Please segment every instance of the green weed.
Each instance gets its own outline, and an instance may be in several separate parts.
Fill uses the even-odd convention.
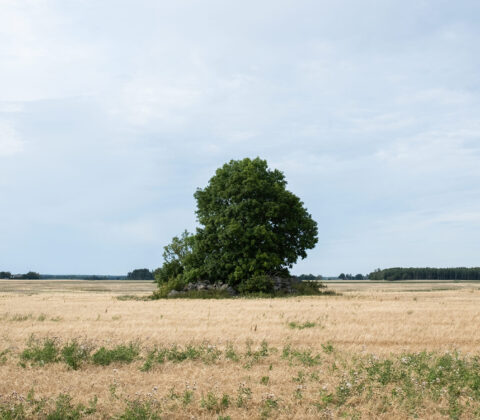
[[[131,401],[130,403],[129,401],[125,410],[119,417],[120,420],[161,420],[161,409],[149,401]]]
[[[293,329],[297,329],[302,330],[308,328],[312,328],[316,326],[317,324],[314,322],[307,321],[303,323],[300,323],[296,321],[293,321],[288,323],[289,328]]]
[[[237,391],[237,395],[236,404],[238,408],[242,408],[246,406],[247,402],[252,399],[252,392],[250,388],[245,386],[245,384],[241,384],[238,389]]]
[[[58,356],[59,350],[55,340],[54,339],[46,338],[42,341],[36,339],[32,336],[27,343],[27,348],[21,353],[20,358],[23,361],[29,361],[36,364],[43,365],[47,363],[52,363],[58,361]]]
[[[283,348],[282,354],[282,358],[288,360],[292,363],[295,362],[300,363],[306,366],[313,366],[321,364],[321,357],[318,353],[317,355],[312,354],[311,350],[302,350],[292,349],[290,345],[288,345]]]
[[[136,359],[139,354],[139,349],[138,345],[134,343],[131,343],[127,345],[119,345],[112,349],[107,349],[104,347],[102,347],[93,354],[92,359],[93,363],[99,365],[105,366],[109,365],[114,362],[118,362],[129,363]]]
[[[61,353],[62,358],[64,362],[74,370],[79,369],[80,365],[88,360],[90,355],[90,349],[85,345],[80,345],[75,339],[62,348]]]

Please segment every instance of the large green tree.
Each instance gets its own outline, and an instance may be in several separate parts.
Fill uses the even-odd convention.
[[[234,286],[249,278],[262,275],[288,275],[288,270],[300,257],[305,259],[307,250],[313,248],[317,241],[317,225],[298,197],[286,189],[287,183],[282,171],[269,169],[266,161],[259,158],[253,159],[246,158],[238,161],[233,160],[218,169],[205,188],[197,190],[194,195],[197,201],[197,217],[200,225],[195,236],[195,250],[200,256],[201,267],[198,267],[198,275],[207,276],[211,281],[226,280]]]
[[[266,282],[273,286],[266,280],[273,275],[289,276],[289,269],[299,258],[306,258],[306,251],[314,247],[317,241],[317,225],[298,197],[286,189],[287,182],[282,172],[269,169],[266,160],[246,158],[238,161],[233,160],[218,169],[205,188],[196,190],[194,196],[197,201],[197,216],[200,226],[194,235],[186,231],[179,237],[174,237],[171,243],[164,248],[164,265],[155,271],[155,278],[165,293],[174,288],[181,290],[186,283],[199,280],[206,280],[210,282],[225,281],[241,290],[256,290],[255,282]]]

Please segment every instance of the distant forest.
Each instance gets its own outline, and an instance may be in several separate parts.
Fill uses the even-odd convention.
[[[40,274],[36,272],[31,271],[25,274],[11,274],[10,272],[6,271],[0,271],[0,279],[40,279]]]
[[[397,268],[382,269],[378,269],[368,275],[369,280],[388,280],[392,281],[399,280],[480,280],[480,267],[467,268],[463,267],[453,268],[432,268],[428,267],[424,268],[407,268],[395,267]]]
[[[125,280],[128,276],[102,275],[80,275],[64,274],[56,275],[44,274],[40,274],[36,272],[31,271],[27,273],[23,274],[13,274],[8,271],[0,271],[0,279],[43,279],[48,280],[57,279],[92,280]]]
[[[396,268],[378,269],[371,273],[365,276],[361,274],[354,275],[341,273],[338,277],[325,277],[321,275],[305,274],[294,276],[300,280],[330,280],[338,278],[344,280],[385,280],[389,281],[410,280],[480,280],[480,267],[467,268],[463,267],[453,268],[410,268],[394,267]],[[136,269],[126,275],[79,275],[61,274],[57,275],[41,274],[31,271],[24,274],[13,274],[8,271],[0,271],[0,279],[46,279],[101,280],[154,280],[154,272],[145,268],[143,269]]]

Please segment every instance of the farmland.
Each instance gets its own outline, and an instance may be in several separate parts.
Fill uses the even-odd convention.
[[[257,418],[471,418],[480,417],[480,292],[480,283],[426,282],[385,283],[381,282],[337,282],[328,285],[342,295],[269,299],[198,300],[181,299],[149,301],[117,299],[123,295],[146,295],[155,288],[150,282],[68,281],[8,281],[0,281],[0,419],[17,412],[18,418],[45,417],[51,413],[89,418]]]

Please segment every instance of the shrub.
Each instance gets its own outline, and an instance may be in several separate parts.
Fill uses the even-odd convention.
[[[20,356],[21,360],[26,361],[30,361],[42,365],[48,363],[56,362],[58,360],[58,356],[59,350],[56,343],[54,339],[46,338],[42,341],[38,341],[32,336],[29,340],[27,344],[27,348],[22,352]]]
[[[238,290],[242,293],[273,293],[274,289],[274,282],[272,276],[262,275],[258,275],[260,276],[255,276],[248,278],[241,283]]]
[[[154,293],[154,298],[157,299],[162,298],[166,298],[172,290],[181,291],[185,287],[186,283],[181,275],[177,275],[176,277],[173,277],[164,282],[160,284],[158,289]]]
[[[137,344],[131,343],[128,346],[124,345],[119,345],[112,349],[107,349],[104,347],[102,347],[93,354],[92,359],[94,364],[105,366],[109,365],[114,362],[119,362],[130,363],[137,357],[139,353],[139,349]]]
[[[124,412],[119,418],[121,420],[161,420],[160,411],[153,403],[147,401],[143,402],[141,401],[132,401],[127,403],[127,407]]]
[[[24,406],[22,403],[18,403],[11,406],[4,405],[0,403],[0,419],[5,420],[22,420],[27,419]]]
[[[92,414],[96,412],[96,404],[97,400],[95,397],[90,403],[90,407],[86,407],[82,404],[73,405],[71,396],[67,394],[61,394],[57,397],[54,410],[46,415],[46,420],[76,420]]]
[[[217,413],[223,410],[228,408],[230,404],[230,398],[228,394],[223,394],[221,398],[219,398],[212,392],[208,392],[204,398],[203,395],[200,404],[202,408],[206,408],[209,411],[214,411]]]
[[[295,290],[296,294],[301,295],[337,295],[337,293],[331,290],[319,290],[322,289],[326,289],[326,287],[323,283],[315,281],[303,281],[292,284],[293,289]]]
[[[90,353],[90,349],[84,345],[80,345],[75,339],[73,341],[64,346],[61,352],[62,360],[74,370],[76,370],[80,367],[81,363],[88,360]]]

